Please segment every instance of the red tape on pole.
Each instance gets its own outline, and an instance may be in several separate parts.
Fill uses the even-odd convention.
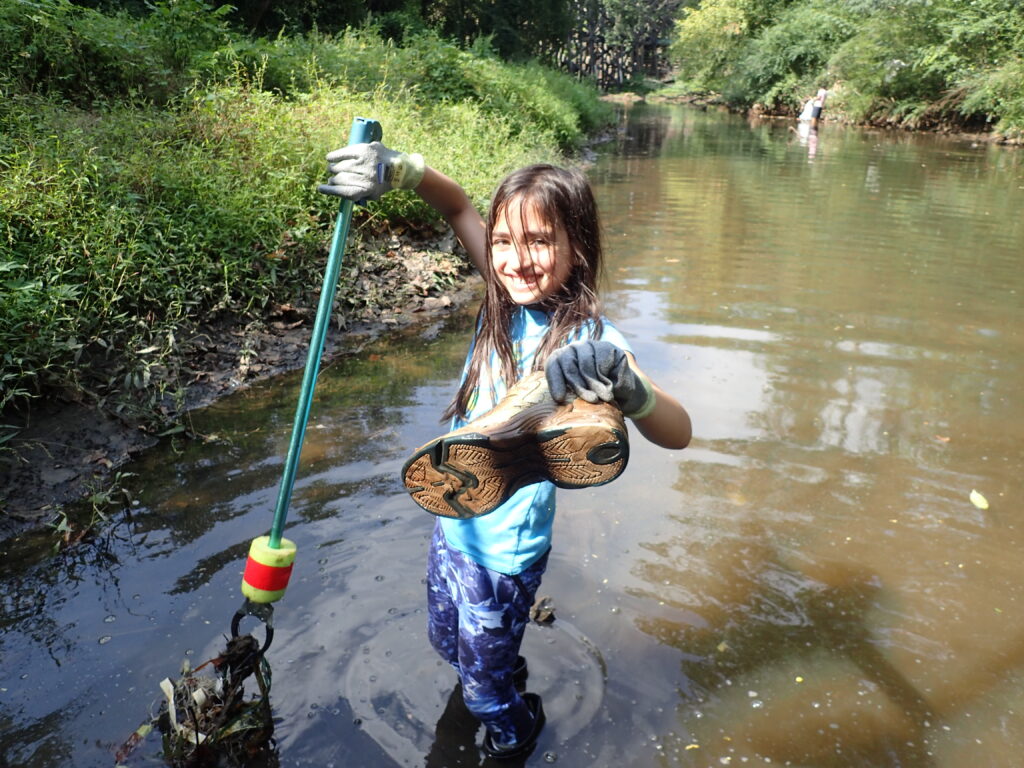
[[[284,594],[291,574],[296,552],[294,542],[281,538],[280,547],[274,548],[269,546],[269,537],[263,536],[254,539],[251,545],[242,581],[242,593],[251,601],[257,603],[269,603],[280,599]]]
[[[254,588],[269,591],[283,590],[287,587],[294,564],[283,567],[268,566],[255,560],[250,557],[247,562],[243,577],[244,581]]]

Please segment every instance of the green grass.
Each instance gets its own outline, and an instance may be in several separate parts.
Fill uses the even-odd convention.
[[[364,30],[341,35],[253,40],[229,34],[215,13],[191,26],[169,12],[141,20],[113,19],[54,0],[31,4],[39,21],[13,12],[29,3],[0,0],[0,15],[11,23],[1,35],[0,87],[0,409],[23,406],[34,397],[62,393],[123,409],[133,403],[151,409],[164,398],[162,373],[176,352],[179,331],[223,313],[260,315],[273,302],[314,303],[338,202],[315,192],[325,173],[325,153],[344,144],[354,115],[380,119],[388,146],[422,153],[430,164],[460,181],[481,207],[502,175],[528,162],[557,159],[609,115],[594,89],[534,64],[504,64],[485,50],[466,52],[424,34],[400,49]],[[399,191],[359,211],[360,220],[436,221],[436,215],[413,194]],[[118,44],[136,55],[104,58],[103,66],[127,69],[100,88],[85,61],[55,60],[111,47],[116,26],[123,30]],[[203,49],[186,34],[190,28],[211,47]],[[165,40],[146,47],[156,34]]]

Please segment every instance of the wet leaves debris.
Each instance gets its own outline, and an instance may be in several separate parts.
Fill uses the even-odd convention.
[[[152,759],[140,754],[142,745],[155,729],[162,737],[161,758],[171,768],[212,768],[216,766],[242,767],[270,757],[275,752],[272,715],[269,698],[271,682],[271,670],[255,639],[250,634],[229,639],[221,654],[192,670],[186,659],[179,679],[166,678],[159,684],[162,694],[157,715],[145,722],[129,737],[116,754],[118,768],[130,768],[132,763],[152,765]],[[247,697],[244,684],[249,677],[255,679],[257,690]],[[206,667],[212,667],[214,674],[198,674]]]

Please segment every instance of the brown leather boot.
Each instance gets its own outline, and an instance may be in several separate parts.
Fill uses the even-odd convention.
[[[606,403],[590,404],[580,398],[561,406],[551,399],[543,371],[537,371],[521,379],[495,408],[463,427],[438,438],[417,449],[403,467],[404,484],[415,502],[430,513],[451,518],[469,518],[490,513],[523,486],[548,479],[560,488],[581,488],[605,484],[615,479],[625,469],[629,454],[627,432],[622,414],[616,406]]]

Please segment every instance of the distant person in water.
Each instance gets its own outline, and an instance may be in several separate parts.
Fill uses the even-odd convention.
[[[815,96],[806,102],[798,119],[801,121],[808,121],[816,125],[822,113],[828,94],[828,90],[824,88],[819,88]]]
[[[815,121],[819,120],[822,113],[828,93],[827,89],[820,87],[813,101],[812,114],[812,119]]]
[[[685,408],[651,381],[637,365],[625,336],[603,315],[596,288],[602,259],[598,214],[591,188],[584,174],[548,165],[533,165],[513,173],[498,185],[485,221],[459,184],[426,164],[420,155],[395,152],[377,142],[353,145],[327,154],[330,179],[319,191],[352,200],[374,199],[394,188],[412,189],[447,220],[485,280],[486,292],[460,385],[446,413],[454,430],[487,413],[523,378],[540,370],[555,401],[611,402],[646,438],[665,448],[682,449],[691,441],[691,423]],[[527,677],[526,663],[519,653],[529,614],[548,561],[555,510],[554,483],[545,480],[520,487],[492,511],[466,518],[438,516],[428,558],[428,626],[431,645],[458,673],[466,708],[486,727],[483,749],[492,758],[519,758],[531,753],[546,719],[539,695],[517,691]]]

